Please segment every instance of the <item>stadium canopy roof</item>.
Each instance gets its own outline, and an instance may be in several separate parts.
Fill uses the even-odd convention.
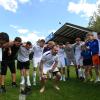
[[[92,32],[92,30],[91,30],[87,28],[86,28],[76,25],[69,23],[65,23],[63,26],[54,33],[52,33],[47,37],[46,38],[46,42],[50,41],[54,41],[58,43],[66,43],[67,42],[74,43],[75,39],[75,38],[80,37],[83,41],[85,37],[88,32]]]

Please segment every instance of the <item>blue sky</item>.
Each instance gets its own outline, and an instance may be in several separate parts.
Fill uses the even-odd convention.
[[[55,32],[58,29],[66,22],[67,22],[79,25],[86,27],[88,26],[89,18],[93,13],[96,9],[97,6],[100,2],[100,0],[0,0],[0,29],[1,33],[3,31],[8,33],[11,39],[16,38],[14,37],[18,36],[22,37],[23,41],[25,41],[29,40],[33,42],[39,39],[40,38],[44,38],[50,34],[51,32]],[[63,24],[59,24],[60,21]]]

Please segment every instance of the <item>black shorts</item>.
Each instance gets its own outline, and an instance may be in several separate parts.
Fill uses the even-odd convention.
[[[51,75],[56,76],[59,71],[56,71],[51,73],[53,74]]]
[[[16,73],[15,62],[16,61],[2,61],[1,64],[1,75],[6,75],[7,73],[7,67],[9,67],[10,71],[12,74],[15,73]]]
[[[84,59],[83,62],[83,66],[88,66],[92,65],[92,59]]]
[[[18,61],[17,64],[17,69],[21,69],[19,70],[25,69],[29,69],[30,63],[30,61],[22,62]]]

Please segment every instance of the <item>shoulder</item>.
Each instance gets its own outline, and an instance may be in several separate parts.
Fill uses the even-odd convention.
[[[44,53],[43,56],[47,56],[47,55],[51,54],[51,51],[48,51]]]

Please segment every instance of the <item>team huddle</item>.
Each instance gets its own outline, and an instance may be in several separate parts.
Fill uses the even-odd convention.
[[[25,84],[29,87],[37,85],[37,75],[38,77],[39,75],[39,79],[41,86],[40,93],[42,93],[45,91],[45,87],[47,79],[49,78],[54,80],[54,88],[59,91],[60,89],[58,85],[59,81],[64,81],[64,82],[70,78],[70,66],[76,67],[75,68],[76,78],[85,82],[90,81],[94,81],[95,83],[100,82],[100,73],[99,75],[100,67],[100,33],[97,34],[97,38],[96,39],[92,33],[88,33],[83,41],[80,40],[82,39],[77,37],[75,40],[75,43],[72,44],[66,40],[66,42],[65,44],[61,43],[58,43],[58,44],[53,41],[50,41],[47,43],[46,44],[44,39],[37,40],[36,44],[33,44],[29,41],[23,43],[21,38],[20,37],[16,37],[14,40],[14,41],[9,42],[9,38],[5,43],[2,43],[3,39],[4,38],[0,37],[0,65],[1,63],[0,72],[0,83],[1,87],[0,88],[0,92],[6,92],[5,83],[5,79],[7,72],[7,68],[9,67],[12,77],[12,87],[17,87],[16,76],[16,66],[17,64],[17,69],[20,70],[20,85],[25,85]],[[32,61],[33,70],[32,73],[32,83],[30,80],[30,61]],[[95,70],[96,76],[96,77],[94,80],[92,70]],[[37,73],[37,71],[38,72],[38,76]]]

